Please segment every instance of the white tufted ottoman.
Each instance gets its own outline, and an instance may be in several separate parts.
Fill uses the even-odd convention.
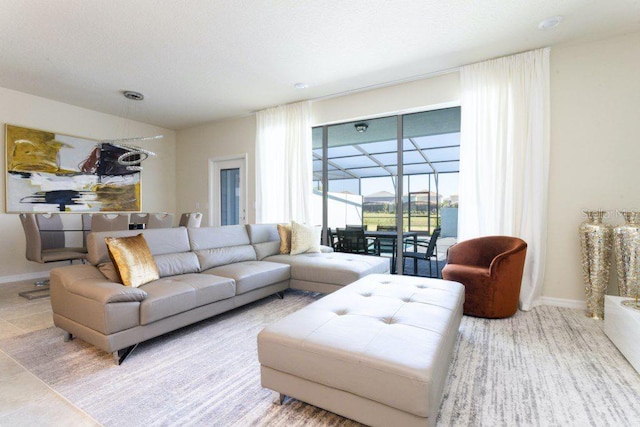
[[[286,395],[369,425],[394,426],[418,426],[435,425],[447,374],[462,315],[465,288],[457,282],[413,277],[374,274],[365,277],[278,321],[262,330],[258,336],[258,350],[263,387],[276,391],[281,402]]]

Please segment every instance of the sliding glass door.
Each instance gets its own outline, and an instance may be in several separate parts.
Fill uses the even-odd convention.
[[[333,245],[336,250],[345,250],[339,245],[338,230],[358,227],[364,231],[366,244],[360,250],[391,258],[392,271],[401,273],[403,269],[403,251],[419,252],[422,248],[419,244],[427,239],[440,224],[441,207],[455,198],[457,203],[457,174],[459,167],[459,146],[460,108],[451,108],[413,114],[364,120],[314,128],[313,137],[314,223],[323,224],[325,244]],[[439,189],[444,182],[448,193],[444,198]]]

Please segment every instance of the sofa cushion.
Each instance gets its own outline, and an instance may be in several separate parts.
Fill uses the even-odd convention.
[[[165,254],[154,257],[158,270],[160,278],[170,276],[181,274],[195,273],[199,272],[200,268],[198,259],[195,253],[191,252],[182,252],[184,253]],[[96,266],[105,277],[110,280],[117,283],[121,283],[119,276],[112,262],[101,263]]]
[[[181,253],[175,253],[159,255],[154,257],[157,265],[160,278],[182,274],[196,273],[200,271],[200,266],[197,255],[192,252],[183,252]]]
[[[390,263],[389,259],[384,257],[372,256],[335,252],[333,253],[308,253],[296,255],[277,255],[265,258],[265,261],[287,264],[291,266],[291,278],[304,281],[330,283],[338,285],[347,285],[367,275],[377,273],[385,273],[389,271]]]
[[[223,265],[245,261],[257,260],[255,249],[250,244],[249,236],[244,225],[233,225],[229,226],[197,228],[187,229],[192,250],[196,253],[202,271],[204,270]]]
[[[140,324],[145,325],[192,309],[201,306],[235,296],[235,285],[233,280],[226,277],[221,277],[209,274],[184,274],[176,276],[166,277],[139,287],[147,293],[147,297],[140,303]]]
[[[187,233],[187,228],[178,228],[151,229],[96,232],[89,233],[87,239],[88,261],[93,265],[110,262],[110,260],[105,242],[105,237],[123,237],[134,236],[138,234],[142,234],[147,242],[152,255],[156,256],[165,254],[187,252],[191,250]]]
[[[205,271],[203,273],[226,277],[234,279],[236,284],[236,294],[238,295],[263,287],[290,279],[290,269],[289,265],[263,261],[249,261],[231,264],[213,268]]]
[[[276,224],[248,224],[246,227],[251,243],[253,246],[258,260],[261,260],[268,256],[275,255],[280,253],[280,239]]]
[[[203,271],[214,267],[246,261],[253,261],[257,260],[256,253],[252,246],[249,245],[224,248],[218,248],[201,250],[195,251],[200,265]]]
[[[268,242],[279,241],[280,239],[277,230],[277,224],[247,224],[246,227],[249,238],[251,244],[256,244]]]
[[[106,263],[101,263],[96,266],[101,273],[110,281],[116,283],[121,283],[120,277],[118,275],[116,268],[112,262]]]
[[[253,244],[254,249],[258,260],[262,260],[269,256],[276,255],[280,253],[280,241],[272,241],[270,242],[265,242],[261,243]]]
[[[246,229],[244,225],[233,225],[229,226],[207,227],[187,229],[190,244],[193,251],[207,249],[228,247],[235,246],[250,245],[249,237]]]

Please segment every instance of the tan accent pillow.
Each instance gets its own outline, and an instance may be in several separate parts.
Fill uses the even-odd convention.
[[[115,266],[111,261],[107,263],[101,263],[96,266],[102,274],[110,281],[118,283],[122,283],[119,276]]]
[[[280,238],[280,254],[289,254],[291,250],[291,225],[283,224],[277,224],[278,233]]]
[[[320,228],[292,222],[291,229],[291,249],[290,254],[294,255],[302,253],[320,253]]]
[[[126,286],[137,287],[158,279],[159,279],[158,269],[147,243],[142,234],[136,236],[126,237],[106,237],[105,242],[108,248],[109,255],[115,266],[122,283]]]

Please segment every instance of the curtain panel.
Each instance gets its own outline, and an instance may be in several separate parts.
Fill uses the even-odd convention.
[[[541,295],[544,273],[546,245],[550,126],[549,107],[549,47],[462,67],[461,72],[461,136],[459,190],[459,240],[489,235],[508,235],[522,238],[528,245],[527,255],[520,297],[520,309],[530,310]]]
[[[286,223],[293,221],[309,224],[312,183],[311,177],[312,159],[311,109],[309,101],[267,109],[257,113],[256,156],[256,223]]]

